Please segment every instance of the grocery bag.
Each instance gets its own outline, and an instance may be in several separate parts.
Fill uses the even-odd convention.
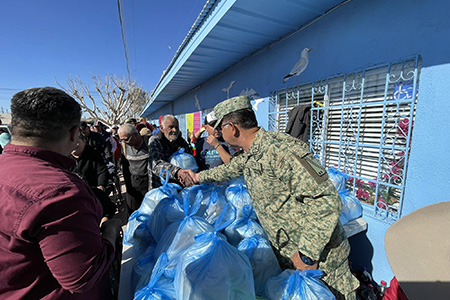
[[[340,220],[342,224],[345,224],[354,219],[359,218],[362,214],[362,207],[360,202],[358,198],[352,194],[350,193],[348,189],[346,189],[339,192],[340,197],[343,203],[342,207],[342,211],[340,216]]]
[[[198,172],[198,166],[194,157],[195,156],[189,155],[191,154],[185,153],[185,148],[181,148],[181,149],[171,155],[168,162],[183,169],[190,169],[194,172]]]
[[[148,273],[152,274],[148,284],[139,289],[135,294],[134,300],[176,300],[176,296],[173,283],[173,280],[169,279],[164,276],[164,271],[168,263],[167,255],[164,252],[158,259],[157,263],[154,267],[152,272]]]
[[[155,251],[156,256],[164,252],[166,253],[170,263],[167,264],[165,274],[172,279],[175,275],[175,267],[182,253],[193,244],[195,243],[194,237],[198,234],[214,230],[213,226],[202,218],[197,216],[196,215],[202,201],[200,190],[197,195],[196,200],[192,206],[190,206],[188,194],[185,194],[183,201],[183,208],[185,216],[183,220],[177,221],[171,224],[166,230],[159,241]]]
[[[320,279],[323,274],[323,272],[319,270],[306,270],[304,271],[287,269],[277,276],[268,280],[266,287],[266,296],[271,300],[335,300],[335,297],[328,288]]]
[[[242,207],[242,215],[240,218],[236,218],[229,226],[225,227],[223,232],[227,239],[230,244],[234,246],[238,246],[239,242],[245,238],[249,238],[255,235],[259,235],[267,239],[267,235],[261,226],[257,221],[257,217],[252,206],[247,204]]]
[[[175,289],[177,292],[177,299],[190,300],[198,299],[209,300],[234,300],[238,299],[245,300],[255,300],[254,284],[253,277],[250,263],[247,257],[241,252],[227,242],[225,237],[218,232],[233,222],[233,219],[225,216],[229,214],[235,215],[235,208],[227,204],[215,225],[214,232],[206,232],[195,237],[195,243],[182,254],[176,269],[174,284]],[[222,219],[228,221],[222,223]]]
[[[265,288],[267,280],[278,275],[282,272],[276,257],[268,240],[259,235],[255,235],[253,236],[242,240],[238,245],[238,249],[248,257],[251,263],[255,287],[255,292],[257,296],[265,296]]]
[[[337,170],[336,168],[332,167],[327,170],[329,178],[338,191],[344,190],[346,187],[346,180],[350,179],[349,178],[348,175]]]
[[[134,211],[128,220],[126,228],[124,232],[123,243],[127,245],[132,245],[134,249],[135,255],[138,258],[146,251],[149,246],[155,242],[148,227],[149,215],[141,214],[137,211]]]
[[[142,202],[138,210],[140,214],[152,215],[155,208],[162,199],[168,197],[174,196],[178,194],[178,190],[183,189],[177,184],[173,183],[169,183],[169,172],[166,168],[160,172],[159,176],[161,180],[162,186],[158,187],[159,188],[152,189],[146,193]]]
[[[154,210],[148,222],[148,226],[151,234],[156,242],[159,243],[162,235],[170,224],[183,219],[185,215],[181,206],[179,198],[172,195],[162,199],[157,205]]]
[[[155,246],[156,245],[152,244],[142,253],[140,257],[135,260],[131,274],[130,282],[131,282],[130,286],[131,290],[135,292],[143,286],[147,285],[150,280],[152,272],[150,271],[154,268],[156,259],[154,255]],[[128,280],[128,278],[126,279],[124,278],[123,280]]]
[[[247,189],[245,185],[241,184],[237,184],[235,185],[229,186],[226,190],[225,195],[226,193],[226,198],[230,204],[231,203],[236,209],[236,218],[239,219],[243,218],[243,212],[242,210],[245,205],[249,205],[253,207],[250,196]]]

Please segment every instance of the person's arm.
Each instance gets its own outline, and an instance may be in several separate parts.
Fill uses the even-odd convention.
[[[151,174],[158,176],[162,170],[167,169],[169,172],[169,178],[173,180],[178,180],[177,173],[181,168],[167,162],[166,159],[165,150],[159,140],[151,136],[149,144],[149,156],[148,169],[149,179],[151,176]],[[151,186],[148,187],[151,188]]]
[[[201,136],[202,134],[205,130],[205,125],[203,124],[200,129],[196,132],[195,133],[193,136],[193,138],[196,140],[194,141],[198,141],[198,140]]]
[[[341,212],[342,202],[334,186],[330,183],[325,169],[314,158],[310,153],[301,157],[293,152],[287,152],[283,155],[276,159],[276,163],[273,167],[276,177],[281,181],[287,185],[293,200],[297,205],[290,205],[292,215],[300,215],[304,216],[301,220],[297,220],[302,231],[299,240],[294,242],[298,245],[299,252],[314,261],[318,261],[326,244],[330,241],[332,235],[339,221],[339,217]],[[292,257],[298,262],[296,253],[292,253]]]
[[[115,239],[120,229],[115,226],[106,228],[107,239],[102,237],[99,226],[99,212],[100,206],[86,186],[81,190],[75,187],[68,186],[67,189],[58,189],[42,200],[31,206],[23,217],[21,224],[30,223],[35,227],[28,231],[23,231],[33,239],[38,241],[44,259],[52,275],[64,289],[74,293],[84,292],[96,286],[104,275],[108,273],[110,264],[113,259]]]
[[[221,181],[228,180],[242,175],[245,165],[245,155],[240,155],[233,158],[228,164],[224,164],[214,168],[197,173],[194,179],[200,183],[208,182]]]
[[[229,163],[231,158],[231,156],[228,152],[226,148],[213,136],[208,136],[207,139],[207,143],[213,147],[218,152],[221,159],[223,163]]]

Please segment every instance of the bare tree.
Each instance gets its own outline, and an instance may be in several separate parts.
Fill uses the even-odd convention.
[[[99,96],[94,98],[93,93],[90,89],[88,84],[82,82],[78,76],[68,76],[66,82],[68,87],[64,87],[56,81],[61,88],[68,93],[73,95],[79,102],[84,112],[88,113],[93,119],[102,121],[105,125],[119,124],[123,123],[127,118],[137,117],[145,106],[151,99],[147,91],[144,90],[133,81],[115,76],[110,75],[102,79],[94,75],[90,75],[95,89]]]

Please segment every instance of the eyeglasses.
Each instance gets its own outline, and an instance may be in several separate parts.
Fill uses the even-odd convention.
[[[119,139],[119,142],[122,143],[123,142],[128,144],[131,140],[133,136],[132,134],[128,139]]]

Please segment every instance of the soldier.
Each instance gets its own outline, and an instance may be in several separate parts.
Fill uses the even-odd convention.
[[[356,299],[355,289],[359,286],[358,280],[351,274],[348,263],[350,248],[345,232],[339,220],[342,204],[338,193],[329,179],[326,171],[310,152],[307,144],[283,133],[275,132],[266,132],[262,127],[258,127],[257,120],[247,96],[239,96],[224,101],[215,106],[214,110],[218,119],[215,128],[221,130],[223,137],[230,145],[243,148],[244,153],[232,159],[229,163],[196,174],[190,173],[196,183],[228,180],[243,174],[258,217],[270,240],[282,268],[293,268],[302,270],[317,269],[324,271],[323,281],[328,285],[337,299]]]

